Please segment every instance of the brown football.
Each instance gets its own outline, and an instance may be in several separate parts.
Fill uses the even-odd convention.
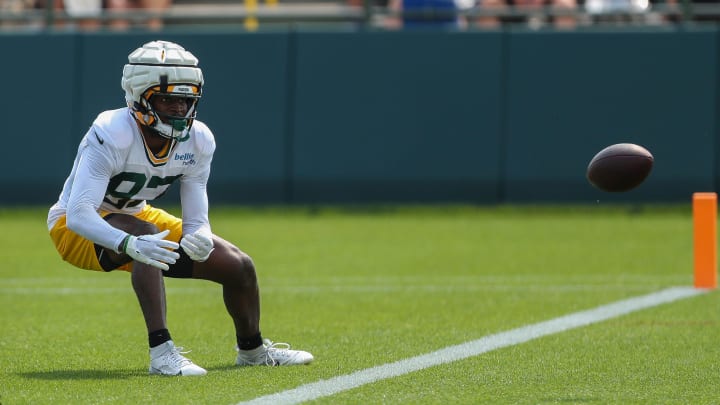
[[[607,147],[596,154],[589,163],[586,174],[588,181],[598,189],[608,192],[623,192],[631,190],[641,184],[650,174],[654,161],[653,155],[645,148],[639,145],[630,143],[618,143]]]

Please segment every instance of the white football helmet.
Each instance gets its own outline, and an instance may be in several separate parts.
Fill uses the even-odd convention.
[[[131,53],[128,57],[129,63],[124,66],[121,84],[126,94],[125,98],[128,106],[133,112],[134,117],[140,124],[151,128],[162,136],[170,139],[185,140],[196,116],[196,107],[202,93],[203,76],[196,57],[179,45],[171,42],[161,41],[153,41],[145,44]],[[188,110],[186,116],[173,116],[159,113],[153,110],[150,100],[154,95],[166,95],[186,98],[188,103]]]

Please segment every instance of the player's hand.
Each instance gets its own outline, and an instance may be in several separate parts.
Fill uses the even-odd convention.
[[[212,236],[199,231],[194,233],[185,235],[180,241],[180,245],[189,257],[193,260],[199,262],[203,262],[207,260],[214,249],[214,246]]]
[[[169,229],[156,234],[136,236],[129,235],[125,244],[124,242],[124,252],[130,256],[136,261],[147,264],[162,270],[169,270],[169,264],[174,264],[179,257],[179,253],[173,251],[179,247],[178,243],[163,239],[170,233]]]

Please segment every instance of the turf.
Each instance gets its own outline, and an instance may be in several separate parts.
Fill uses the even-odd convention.
[[[310,366],[283,368],[234,368],[233,332],[217,285],[195,280],[167,280],[170,328],[176,343],[193,351],[187,356],[210,371],[202,379],[147,376],[147,340],[138,306],[126,273],[103,274],[74,269],[60,260],[47,237],[44,208],[0,210],[2,261],[0,281],[0,404],[116,403],[195,404],[231,404],[421,354],[492,334],[669,287],[692,285],[692,221],[689,204],[676,206],[484,207],[323,207],[215,208],[211,213],[214,231],[252,255],[258,268],[263,308],[262,329],[265,336],[312,352],[317,360]],[[367,385],[315,401],[321,403],[501,403],[513,404],[622,403],[716,404],[718,398],[720,311],[717,294],[713,292],[455,362]]]

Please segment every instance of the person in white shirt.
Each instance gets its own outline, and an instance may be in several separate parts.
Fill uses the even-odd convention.
[[[213,133],[205,124],[195,119],[197,105],[202,93],[203,77],[197,58],[178,44],[164,41],[152,41],[133,51],[124,67],[121,84],[126,94],[127,107],[100,113],[80,143],[74,163],[57,202],[49,210],[47,222],[51,238],[62,258],[76,267],[99,271],[128,270],[146,323],[150,349],[150,373],[169,375],[205,375],[206,371],[183,356],[174,344],[167,327],[164,282],[163,277],[207,279],[222,285],[224,302],[234,325],[237,338],[236,365],[284,365],[307,364],[314,360],[309,352],[290,349],[289,345],[263,339],[259,326],[259,292],[254,264],[251,258],[231,243],[213,234],[208,217],[208,198],[206,189],[215,146]],[[182,219],[147,203],[164,194],[170,185],[179,182]]]

